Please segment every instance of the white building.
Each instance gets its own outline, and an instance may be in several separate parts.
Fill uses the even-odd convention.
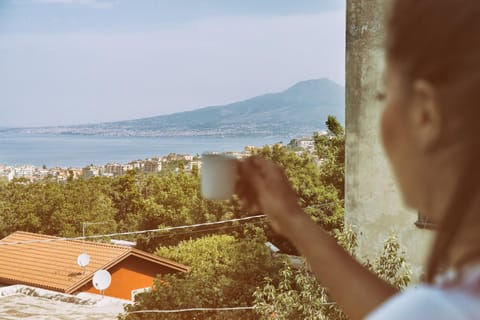
[[[84,178],[88,178],[95,177],[100,175],[100,170],[98,167],[94,166],[88,166],[82,169],[82,175]]]
[[[0,177],[5,177],[9,181],[13,180],[13,179],[15,176],[15,172],[13,167],[2,165],[0,165]]]
[[[104,175],[109,176],[119,176],[123,174],[124,170],[122,165],[118,163],[107,163],[104,167]]]
[[[195,167],[200,170],[202,165],[202,162],[200,161],[189,161],[185,167],[185,171],[190,172],[192,172],[193,168]]]

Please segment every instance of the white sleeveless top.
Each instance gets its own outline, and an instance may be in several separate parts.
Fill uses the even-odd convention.
[[[444,275],[438,285],[422,285],[407,289],[388,300],[365,318],[371,320],[389,319],[389,320],[412,319],[434,319],[439,320],[462,319],[480,319],[480,268],[476,268],[465,274],[460,284],[448,285],[448,273],[446,281]]]

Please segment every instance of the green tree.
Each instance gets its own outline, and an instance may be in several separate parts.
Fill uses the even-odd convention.
[[[42,220],[41,213],[38,207],[38,203],[40,203],[42,195],[38,193],[39,189],[38,184],[29,184],[26,179],[20,178],[22,179],[14,179],[7,185],[1,189],[0,202],[0,218],[1,236],[3,237],[15,231],[20,230],[36,232],[42,227]]]
[[[184,159],[179,159],[181,160],[171,160],[165,163],[162,168],[161,175],[164,175],[172,173],[177,173],[183,171],[188,162],[188,161]]]
[[[253,302],[253,294],[257,286],[266,276],[277,273],[280,267],[280,261],[274,258],[264,243],[265,238],[258,229],[251,229],[248,237],[237,239],[230,235],[218,235],[206,236],[195,240],[183,241],[177,246],[158,248],[156,254],[185,264],[191,268],[190,273],[169,275],[158,278],[154,289],[149,293],[139,295],[134,304],[125,308],[125,312],[152,309],[170,309],[204,307],[209,308],[240,306],[251,306]],[[254,319],[259,317],[251,311],[236,311],[232,312],[210,312],[154,315],[150,314],[127,314],[123,319]]]
[[[406,257],[405,253],[400,246],[397,235],[392,234],[385,240],[382,253],[373,260],[373,262],[368,261],[364,264],[381,278],[384,280],[389,282],[398,289],[402,289],[406,287],[410,281],[411,273]]]
[[[331,134],[332,134],[335,136],[343,136],[344,134],[344,129],[335,117],[331,115],[329,115],[325,124],[326,124],[327,128]]]
[[[115,219],[119,225],[119,230],[124,231],[133,230],[137,230],[139,221],[144,210],[143,200],[139,185],[140,174],[133,170],[129,170],[123,175],[114,180],[111,186],[109,196],[112,200],[112,205],[116,210]]]
[[[292,267],[289,263],[285,263],[279,274],[280,278],[277,283],[268,277],[266,280],[266,284],[254,293],[256,311],[261,317],[261,319],[303,319],[307,320],[328,319],[344,319],[343,315],[337,311],[335,305],[331,304],[328,295],[327,290],[318,283],[316,279],[310,272],[305,264],[296,268]]]
[[[256,151],[256,153],[277,163],[284,169],[286,175],[297,194],[299,203],[306,213],[310,215],[315,222],[319,224],[326,230],[332,233],[336,230],[341,230],[343,226],[344,215],[343,202],[339,195],[339,191],[335,185],[324,181],[322,167],[318,166],[315,160],[310,154],[303,152],[298,153],[287,148],[277,144],[272,146],[266,146]],[[266,226],[266,231],[270,240],[283,250],[283,252],[296,254],[294,247],[287,241],[273,232],[269,226]]]
[[[0,188],[5,186],[8,185],[9,181],[7,177],[5,176],[0,176]]]
[[[345,139],[344,130],[335,117],[329,116],[326,123],[329,133],[327,134],[314,133],[315,151],[316,155],[321,163],[320,169],[321,173],[321,184],[334,186],[337,190],[340,199],[344,200],[345,189],[344,185],[345,181],[344,177],[345,173]]]
[[[272,160],[283,167],[284,171],[298,196],[300,206],[328,231],[342,228],[343,220],[343,208],[342,201],[338,195],[338,191],[334,185],[326,183],[322,180],[322,171],[311,156],[306,153],[297,153],[279,145],[273,145],[272,147],[267,146],[257,151],[257,154]]]
[[[294,268],[289,264],[285,264],[280,273],[279,281],[267,278],[264,286],[257,289],[254,295],[256,311],[264,319],[276,319],[281,320],[292,319],[346,319],[345,315],[339,306],[329,298],[328,290],[319,283],[304,262],[300,268]],[[396,237],[392,235],[385,241],[383,250],[372,262],[366,261],[365,266],[369,268],[379,276],[401,290],[407,286],[410,280],[410,269],[406,262],[405,252],[402,251]],[[354,255],[357,245],[355,233],[350,229],[336,235],[337,241],[350,253]]]
[[[140,191],[143,195],[142,215],[138,220],[138,225],[140,229],[149,229],[217,221],[223,219],[228,219],[233,217],[234,213],[234,208],[231,202],[208,201],[202,198],[200,192],[200,181],[198,176],[191,175],[183,171],[176,173],[171,172],[166,175],[158,176],[150,175],[141,180],[140,187]],[[148,251],[152,251],[156,249],[160,243],[173,245],[192,236],[188,234],[180,233],[171,233],[167,235],[160,235],[152,234],[139,237],[137,243],[137,247]],[[197,232],[193,237],[198,237],[202,236],[202,232]]]
[[[78,179],[69,182],[62,186],[63,199],[61,204],[58,209],[51,215],[48,229],[42,230],[48,234],[70,237],[68,236],[77,236],[82,234],[82,222],[103,222],[100,224],[90,225],[87,229],[87,234],[94,234],[111,233],[117,231],[115,216],[115,210],[112,205],[112,202],[108,195],[99,191],[97,181],[92,179],[88,180]]]
[[[100,191],[94,180],[73,180],[61,183],[48,178],[37,182],[28,182],[23,179],[14,180],[7,185],[0,189],[0,234],[5,236],[18,230],[61,236],[77,236],[81,234],[81,226],[83,221],[106,221],[106,226],[95,226],[89,230],[93,232],[116,231],[114,216],[115,211],[108,196]]]

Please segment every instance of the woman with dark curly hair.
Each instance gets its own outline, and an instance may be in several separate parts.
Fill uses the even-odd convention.
[[[306,258],[317,278],[328,287],[332,296],[351,318],[388,319],[480,319],[480,4],[480,0],[394,0],[387,22],[384,108],[381,123],[382,141],[406,205],[417,210],[439,226],[426,268],[426,283],[401,293],[365,268],[346,252],[325,232],[306,215],[298,205],[297,198],[281,168],[269,161],[255,156],[240,162],[240,185],[247,185],[256,193],[253,197],[239,188],[240,197],[248,208],[264,212],[277,232],[289,239]]]

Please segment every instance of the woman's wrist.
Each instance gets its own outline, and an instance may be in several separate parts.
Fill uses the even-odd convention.
[[[312,222],[310,218],[300,207],[298,207],[291,209],[294,211],[285,216],[289,217],[288,221],[285,221],[285,226],[283,234],[284,238],[285,237],[289,240],[295,243],[295,239],[304,231],[307,224]]]

